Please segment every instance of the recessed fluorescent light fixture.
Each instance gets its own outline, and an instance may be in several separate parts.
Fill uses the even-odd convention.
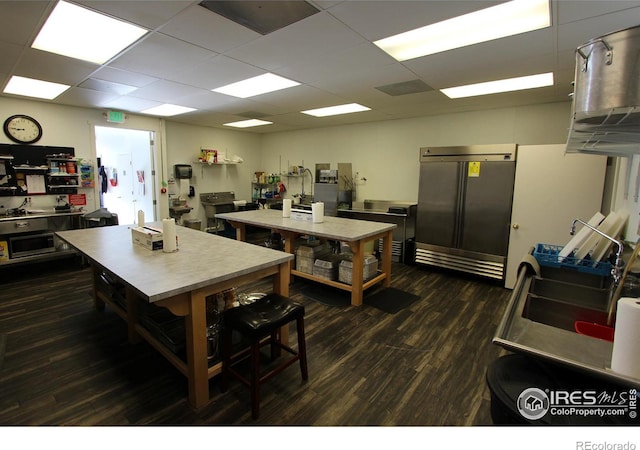
[[[552,72],[540,74],[520,77],[493,81],[473,84],[443,89],[440,91],[451,99],[476,96],[505,92],[529,89],[550,86],[554,84],[554,77]]]
[[[271,73],[267,73],[262,75],[251,78],[224,86],[212,90],[216,92],[240,98],[246,98],[291,87],[298,86],[300,83],[287,79]]]
[[[259,126],[272,124],[272,122],[256,119],[249,119],[251,120],[246,120],[228,123],[222,125],[240,128],[245,128]]]
[[[50,82],[18,76],[12,76],[5,88],[3,92],[8,94],[12,94],[31,97],[47,99],[51,100],[55,98],[71,87],[64,84]]]
[[[40,31],[31,47],[33,48],[99,64],[103,64],[148,32],[147,30],[70,3],[60,1],[56,6]]]
[[[195,110],[195,108],[186,107],[170,104],[164,104],[142,111],[142,113],[161,116],[172,116],[190,112]]]
[[[376,41],[373,43],[399,61],[404,61],[449,50],[544,28],[551,26],[549,0],[515,0],[443,21]]]
[[[367,111],[371,109],[367,107],[356,103],[352,103],[350,104],[346,104],[303,111],[300,112],[317,117],[323,117],[358,112]]]

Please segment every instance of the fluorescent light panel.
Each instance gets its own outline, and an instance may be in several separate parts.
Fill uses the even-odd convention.
[[[71,87],[64,84],[50,82],[18,76],[12,76],[5,88],[3,92],[8,94],[12,94],[31,97],[47,99],[51,100],[55,98]]]
[[[549,0],[515,0],[460,16],[373,42],[383,50],[399,61],[404,61],[453,49],[510,36],[551,26]]]
[[[195,111],[195,108],[186,107],[170,104],[164,104],[158,106],[141,111],[142,113],[161,116],[172,116],[181,114],[193,111]]]
[[[40,31],[33,44],[33,48],[98,64],[103,64],[144,35],[148,30],[60,0]]]
[[[258,119],[248,119],[250,120],[246,120],[228,123],[222,125],[240,128],[245,128],[259,126],[272,124],[272,122],[262,120]]]
[[[550,86],[554,84],[554,77],[552,72],[547,73],[493,81],[441,89],[441,92],[452,99],[492,94],[497,93],[522,90]]]
[[[298,86],[300,83],[287,79],[271,73],[267,73],[262,75],[251,78],[214,89],[212,91],[240,98],[246,98],[291,87]]]
[[[358,112],[367,111],[371,109],[367,107],[356,103],[352,103],[350,104],[346,104],[327,107],[303,111],[300,112],[317,117],[323,117]]]

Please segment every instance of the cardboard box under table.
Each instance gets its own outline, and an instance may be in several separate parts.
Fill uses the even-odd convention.
[[[329,246],[326,242],[320,243],[318,240],[316,244],[302,245],[296,249],[296,269],[297,271],[309,274],[313,274],[313,268],[316,259],[324,256],[330,254],[331,250]]]

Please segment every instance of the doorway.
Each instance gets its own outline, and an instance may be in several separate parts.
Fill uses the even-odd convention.
[[[153,160],[153,146],[155,133],[151,131],[95,126],[96,144],[96,154],[107,180],[100,188],[100,205],[110,212],[118,215],[119,224],[134,224],[137,220],[137,212],[143,210],[146,223],[156,220],[155,207],[155,186]]]

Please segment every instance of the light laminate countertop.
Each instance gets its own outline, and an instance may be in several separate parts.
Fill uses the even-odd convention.
[[[324,216],[323,222],[319,223],[282,217],[282,211],[278,210],[264,209],[266,210],[257,210],[216,214],[216,218],[240,222],[246,224],[311,235],[328,239],[347,241],[359,241],[396,228],[397,224],[343,218],[330,216]]]
[[[229,280],[261,269],[275,266],[293,259],[293,255],[180,226],[176,226],[179,243],[179,250],[173,253],[166,253],[161,250],[152,251],[132,242],[130,226],[122,225],[55,232],[58,236],[96,263],[105,268],[132,287],[149,302],[154,302],[219,282]],[[147,225],[161,228],[161,223],[155,222]]]

